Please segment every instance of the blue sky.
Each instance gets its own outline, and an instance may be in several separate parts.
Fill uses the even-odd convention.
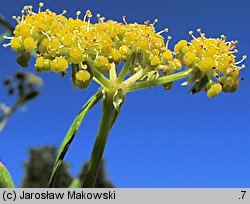
[[[188,87],[180,87],[181,81],[175,83],[173,89],[167,92],[161,87],[144,90],[128,94],[119,119],[111,131],[105,152],[105,156],[109,178],[119,187],[250,187],[250,95],[249,64],[248,59],[245,64],[247,68],[240,73],[245,79],[235,94],[221,94],[214,99],[207,98],[205,92],[195,95],[187,94]],[[176,42],[182,39],[191,39],[187,31],[201,28],[209,37],[217,37],[222,34],[227,35],[229,40],[238,40],[239,60],[243,54],[250,56],[250,27],[249,23],[250,15],[250,2],[246,0],[233,1],[211,0],[177,0],[147,0],[118,0],[91,0],[73,1],[61,0],[53,1],[45,0],[45,7],[58,12],[67,9],[67,16],[75,16],[75,11],[91,9],[94,14],[100,13],[108,19],[121,21],[122,15],[126,15],[129,22],[137,22],[142,23],[146,20],[160,19],[155,29],[161,30],[167,26],[173,39],[170,44],[171,49]],[[92,94],[98,89],[98,85],[94,83],[86,90],[73,89],[69,77],[63,79],[52,73],[40,74],[45,83],[41,96],[29,104],[25,113],[19,111],[13,116],[0,136],[0,158],[10,171],[16,184],[20,184],[23,174],[22,164],[27,158],[27,147],[38,147],[46,144],[59,146],[68,128],[81,107]],[[87,161],[90,156],[101,114],[101,103],[87,116],[68,152],[66,159],[71,165],[72,174],[76,176],[83,161]],[[6,76],[22,69],[16,63],[16,52],[0,47],[0,82]],[[10,0],[1,2],[0,13],[15,24],[11,19],[11,15],[18,15],[25,4],[32,4],[35,8],[40,1],[34,0],[25,1]],[[14,100],[6,95],[6,91],[2,85],[0,93],[0,100],[10,104]],[[30,64],[29,71],[33,71],[34,59]]]

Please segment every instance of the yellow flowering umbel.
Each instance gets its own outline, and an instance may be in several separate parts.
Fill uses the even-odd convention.
[[[43,3],[40,3],[38,13],[34,12],[32,6],[25,6],[22,12],[22,17],[12,17],[17,20],[18,24],[15,29],[14,36],[11,40],[10,44],[4,46],[10,45],[13,50],[17,51],[18,55],[18,63],[23,67],[28,66],[28,62],[30,57],[30,53],[37,52],[36,69],[40,72],[45,71],[62,72],[65,74],[70,64],[77,65],[77,70],[74,71],[73,81],[76,86],[80,88],[84,88],[83,83],[88,84],[93,79],[93,74],[91,70],[88,66],[88,61],[92,61],[94,68],[103,74],[108,73],[112,63],[117,64],[128,59],[134,52],[143,52],[143,57],[144,63],[152,69],[173,59],[172,54],[165,46],[164,39],[155,30],[153,24],[146,23],[142,25],[136,23],[127,25],[125,16],[123,16],[124,23],[120,23],[110,20],[105,22],[103,17],[97,14],[98,23],[92,24],[90,21],[92,14],[88,9],[82,19],[80,19],[81,11],[76,11],[76,19],[71,18],[67,19],[64,15],[67,11],[64,11],[59,15],[49,10],[42,12]],[[135,68],[132,73],[136,73],[136,66]]]
[[[190,33],[194,39],[189,42],[182,40],[175,45],[174,52],[168,49],[168,45],[171,38],[169,35],[166,44],[161,34],[168,31],[168,29],[158,32],[155,31],[154,24],[158,22],[157,18],[151,25],[148,20],[144,24],[132,23],[128,24],[124,15],[122,24],[112,20],[104,21],[106,19],[97,14],[98,23],[91,24],[92,13],[88,9],[81,19],[81,12],[77,10],[75,19],[65,17],[66,11],[64,10],[61,14],[57,14],[49,10],[41,11],[44,3],[40,3],[38,13],[34,12],[32,6],[25,6],[20,17],[12,16],[18,23],[14,32],[14,37],[8,37],[11,41],[8,45],[18,53],[17,61],[21,66],[26,67],[30,58],[30,53],[37,53],[37,58],[35,66],[38,72],[43,72],[51,71],[59,73],[63,76],[67,73],[68,68],[72,65],[72,72],[71,77],[74,85],[79,88],[84,88],[88,86],[93,78],[103,86],[100,74],[104,75],[110,72],[111,67],[115,67],[122,62],[132,61],[130,65],[129,72],[130,76],[135,75],[123,83],[125,88],[130,83],[154,80],[172,74],[176,71],[181,70],[183,63],[189,71],[190,79],[185,84],[195,83],[191,91],[195,93],[205,89],[209,97],[213,97],[223,90],[225,92],[234,92],[238,86],[238,78],[239,70],[245,66],[237,66],[241,62],[235,62],[236,45],[237,41],[226,42],[226,37],[222,36],[220,39],[208,38],[198,29],[201,36],[196,39],[190,31]],[[162,83],[166,89],[171,88],[171,83]]]
[[[9,46],[18,53],[17,61],[22,67],[27,67],[31,53],[37,57],[35,65],[37,72],[43,72],[52,71],[64,76],[71,67],[71,78],[74,85],[79,88],[86,88],[93,79],[101,85],[100,89],[90,98],[72,124],[60,148],[50,180],[50,187],[52,187],[59,172],[62,160],[80,125],[86,114],[99,100],[103,99],[102,117],[84,181],[82,186],[87,188],[94,187],[103,154],[109,133],[119,114],[127,92],[160,85],[164,86],[166,90],[170,89],[173,82],[188,77],[188,81],[184,85],[195,84],[191,90],[194,94],[204,90],[211,99],[221,92],[234,92],[237,88],[239,71],[245,66],[240,64],[246,57],[237,63],[235,57],[237,41],[226,42],[226,37],[216,38],[208,38],[198,29],[201,36],[197,38],[190,32],[193,38],[190,43],[183,39],[175,45],[173,53],[167,46],[172,37],[168,36],[166,43],[160,34],[168,32],[168,28],[156,33],[154,25],[158,22],[157,18],[152,24],[147,20],[144,24],[132,23],[127,23],[125,15],[122,23],[110,20],[106,21],[104,17],[97,15],[98,23],[91,23],[92,13],[88,10],[81,18],[81,11],[76,11],[76,18],[65,18],[65,10],[60,15],[49,10],[41,11],[44,3],[40,3],[38,13],[34,12],[32,6],[25,6],[20,17],[13,17],[18,23],[14,32],[14,37],[8,37],[12,42],[3,46]],[[181,71],[183,64],[187,68]],[[124,63],[123,67],[118,66]]]
[[[221,34],[221,38],[207,38],[204,33],[201,32],[201,29],[197,29],[197,31],[200,35],[200,37],[195,37],[192,31],[189,32],[193,39],[189,43],[184,40],[180,41],[175,47],[174,49],[177,56],[187,68],[191,69],[190,78],[184,85],[188,85],[192,83],[195,83],[194,87],[190,90],[194,93],[198,92],[204,89],[207,91],[207,95],[212,98],[218,95],[221,91],[228,92],[234,92],[238,88],[239,82],[239,71],[243,68],[246,66],[244,65],[239,66],[246,57],[245,54],[241,60],[236,63],[235,55],[239,51],[235,48],[239,41],[226,41],[226,36],[222,35]]]

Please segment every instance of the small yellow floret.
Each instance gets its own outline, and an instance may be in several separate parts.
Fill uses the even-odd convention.
[[[196,58],[196,54],[193,52],[188,52],[184,55],[183,60],[183,62],[185,66],[189,66],[190,65],[194,62]]]
[[[109,62],[107,58],[103,56],[99,56],[99,57],[95,59],[94,64],[95,67],[105,67],[109,65]]]
[[[51,63],[51,67],[52,71],[57,72],[65,71],[68,67],[68,63],[66,59],[62,57],[56,57]]]
[[[89,72],[86,70],[80,70],[80,71],[76,73],[76,79],[80,81],[84,81],[89,80],[91,76]]]
[[[35,66],[39,68],[43,68],[44,64],[44,58],[43,57],[39,57],[36,59],[36,63]]]
[[[109,62],[107,58],[103,56],[100,56],[94,60],[94,65],[101,73],[105,74],[109,71],[110,67],[110,66]]]
[[[121,58],[121,56],[120,52],[116,49],[112,49],[111,54],[112,57],[115,62],[119,62]]]
[[[157,56],[153,56],[151,60],[151,64],[152,66],[156,66],[159,65],[160,61],[160,58]]]
[[[164,62],[172,60],[173,58],[172,52],[168,49],[162,54],[162,59]]]
[[[215,65],[215,62],[213,58],[209,57],[207,58],[206,58],[202,60],[198,63],[198,67],[202,72],[206,72],[211,70]]]
[[[213,98],[217,96],[222,90],[222,88],[221,84],[217,83],[215,84],[213,84],[207,92],[207,96],[211,98]]]
[[[182,47],[187,46],[187,41],[186,40],[182,40],[180,41],[175,45],[174,50],[175,52],[179,52]]]
[[[20,43],[22,43],[20,39],[16,37],[15,37],[11,39],[11,48],[16,51],[17,51],[21,48],[22,44]]]
[[[153,49],[152,52],[155,56],[158,56],[159,54],[160,53],[158,49]]]
[[[24,41],[23,43],[24,47],[27,52],[33,52],[31,51],[35,50],[36,46],[36,43],[33,38],[29,37],[27,37]]]
[[[144,51],[149,50],[149,42],[145,39],[146,40],[142,40],[138,42],[138,47],[139,49]]]
[[[217,83],[215,84],[214,84],[210,87],[214,89],[213,90],[217,92],[218,93],[220,93],[222,91],[222,87],[221,84]]]
[[[130,48],[126,45],[122,45],[119,49],[120,53],[123,55],[125,55],[129,53],[130,52]]]
[[[218,60],[218,65],[217,66],[219,71],[223,73],[226,73],[228,66],[229,66],[228,61],[226,58],[221,58],[223,59]]]

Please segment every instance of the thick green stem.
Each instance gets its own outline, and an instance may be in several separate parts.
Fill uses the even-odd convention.
[[[146,81],[137,82],[135,83],[126,85],[125,88],[126,92],[134,91],[139,89],[146,88],[154,87],[155,86],[160,85],[171,82],[175,81],[188,77],[189,73],[189,70],[187,70],[174,74],[172,74],[167,76],[161,77],[157,79]]]
[[[86,188],[93,188],[95,184],[99,169],[101,160],[103,155],[110,130],[118,114],[114,107],[113,102],[113,94],[109,93],[107,93],[104,99],[103,104],[103,111],[101,120],[98,132],[95,143],[93,148],[91,157],[89,163],[85,179],[83,183],[83,187]]]

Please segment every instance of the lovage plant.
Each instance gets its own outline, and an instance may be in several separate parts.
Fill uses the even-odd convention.
[[[18,23],[14,32],[14,37],[5,37],[11,41],[3,46],[9,46],[18,53],[17,62],[23,67],[28,66],[30,54],[35,52],[37,56],[35,67],[38,72],[54,72],[63,76],[70,72],[73,85],[78,88],[83,89],[87,88],[92,81],[97,82],[100,86],[99,90],[89,99],[75,119],[61,145],[50,181],[52,187],[64,157],[85,115],[101,99],[103,104],[102,116],[89,164],[83,187],[93,187],[94,185],[109,133],[119,114],[127,93],[145,88],[163,85],[167,90],[171,88],[173,82],[184,78],[188,80],[181,85],[192,85],[190,92],[195,93],[206,91],[208,97],[214,98],[221,92],[235,92],[239,85],[239,71],[246,66],[241,64],[245,57],[236,62],[236,49],[237,41],[227,41],[226,36],[222,35],[218,38],[210,38],[205,36],[201,29],[197,29],[197,36],[194,36],[192,31],[189,32],[191,41],[181,40],[175,45],[173,52],[169,48],[170,37],[165,41],[161,34],[168,31],[166,29],[156,33],[154,25],[158,20],[151,23],[147,20],[144,24],[132,23],[127,23],[124,15],[122,23],[111,20],[105,21],[104,17],[97,15],[98,23],[91,23],[92,14],[89,10],[81,17],[81,12],[77,11],[76,18],[65,18],[66,10],[59,14],[48,10],[42,11],[43,3],[40,3],[38,13],[34,12],[32,6],[25,6],[20,17],[13,17]]]

